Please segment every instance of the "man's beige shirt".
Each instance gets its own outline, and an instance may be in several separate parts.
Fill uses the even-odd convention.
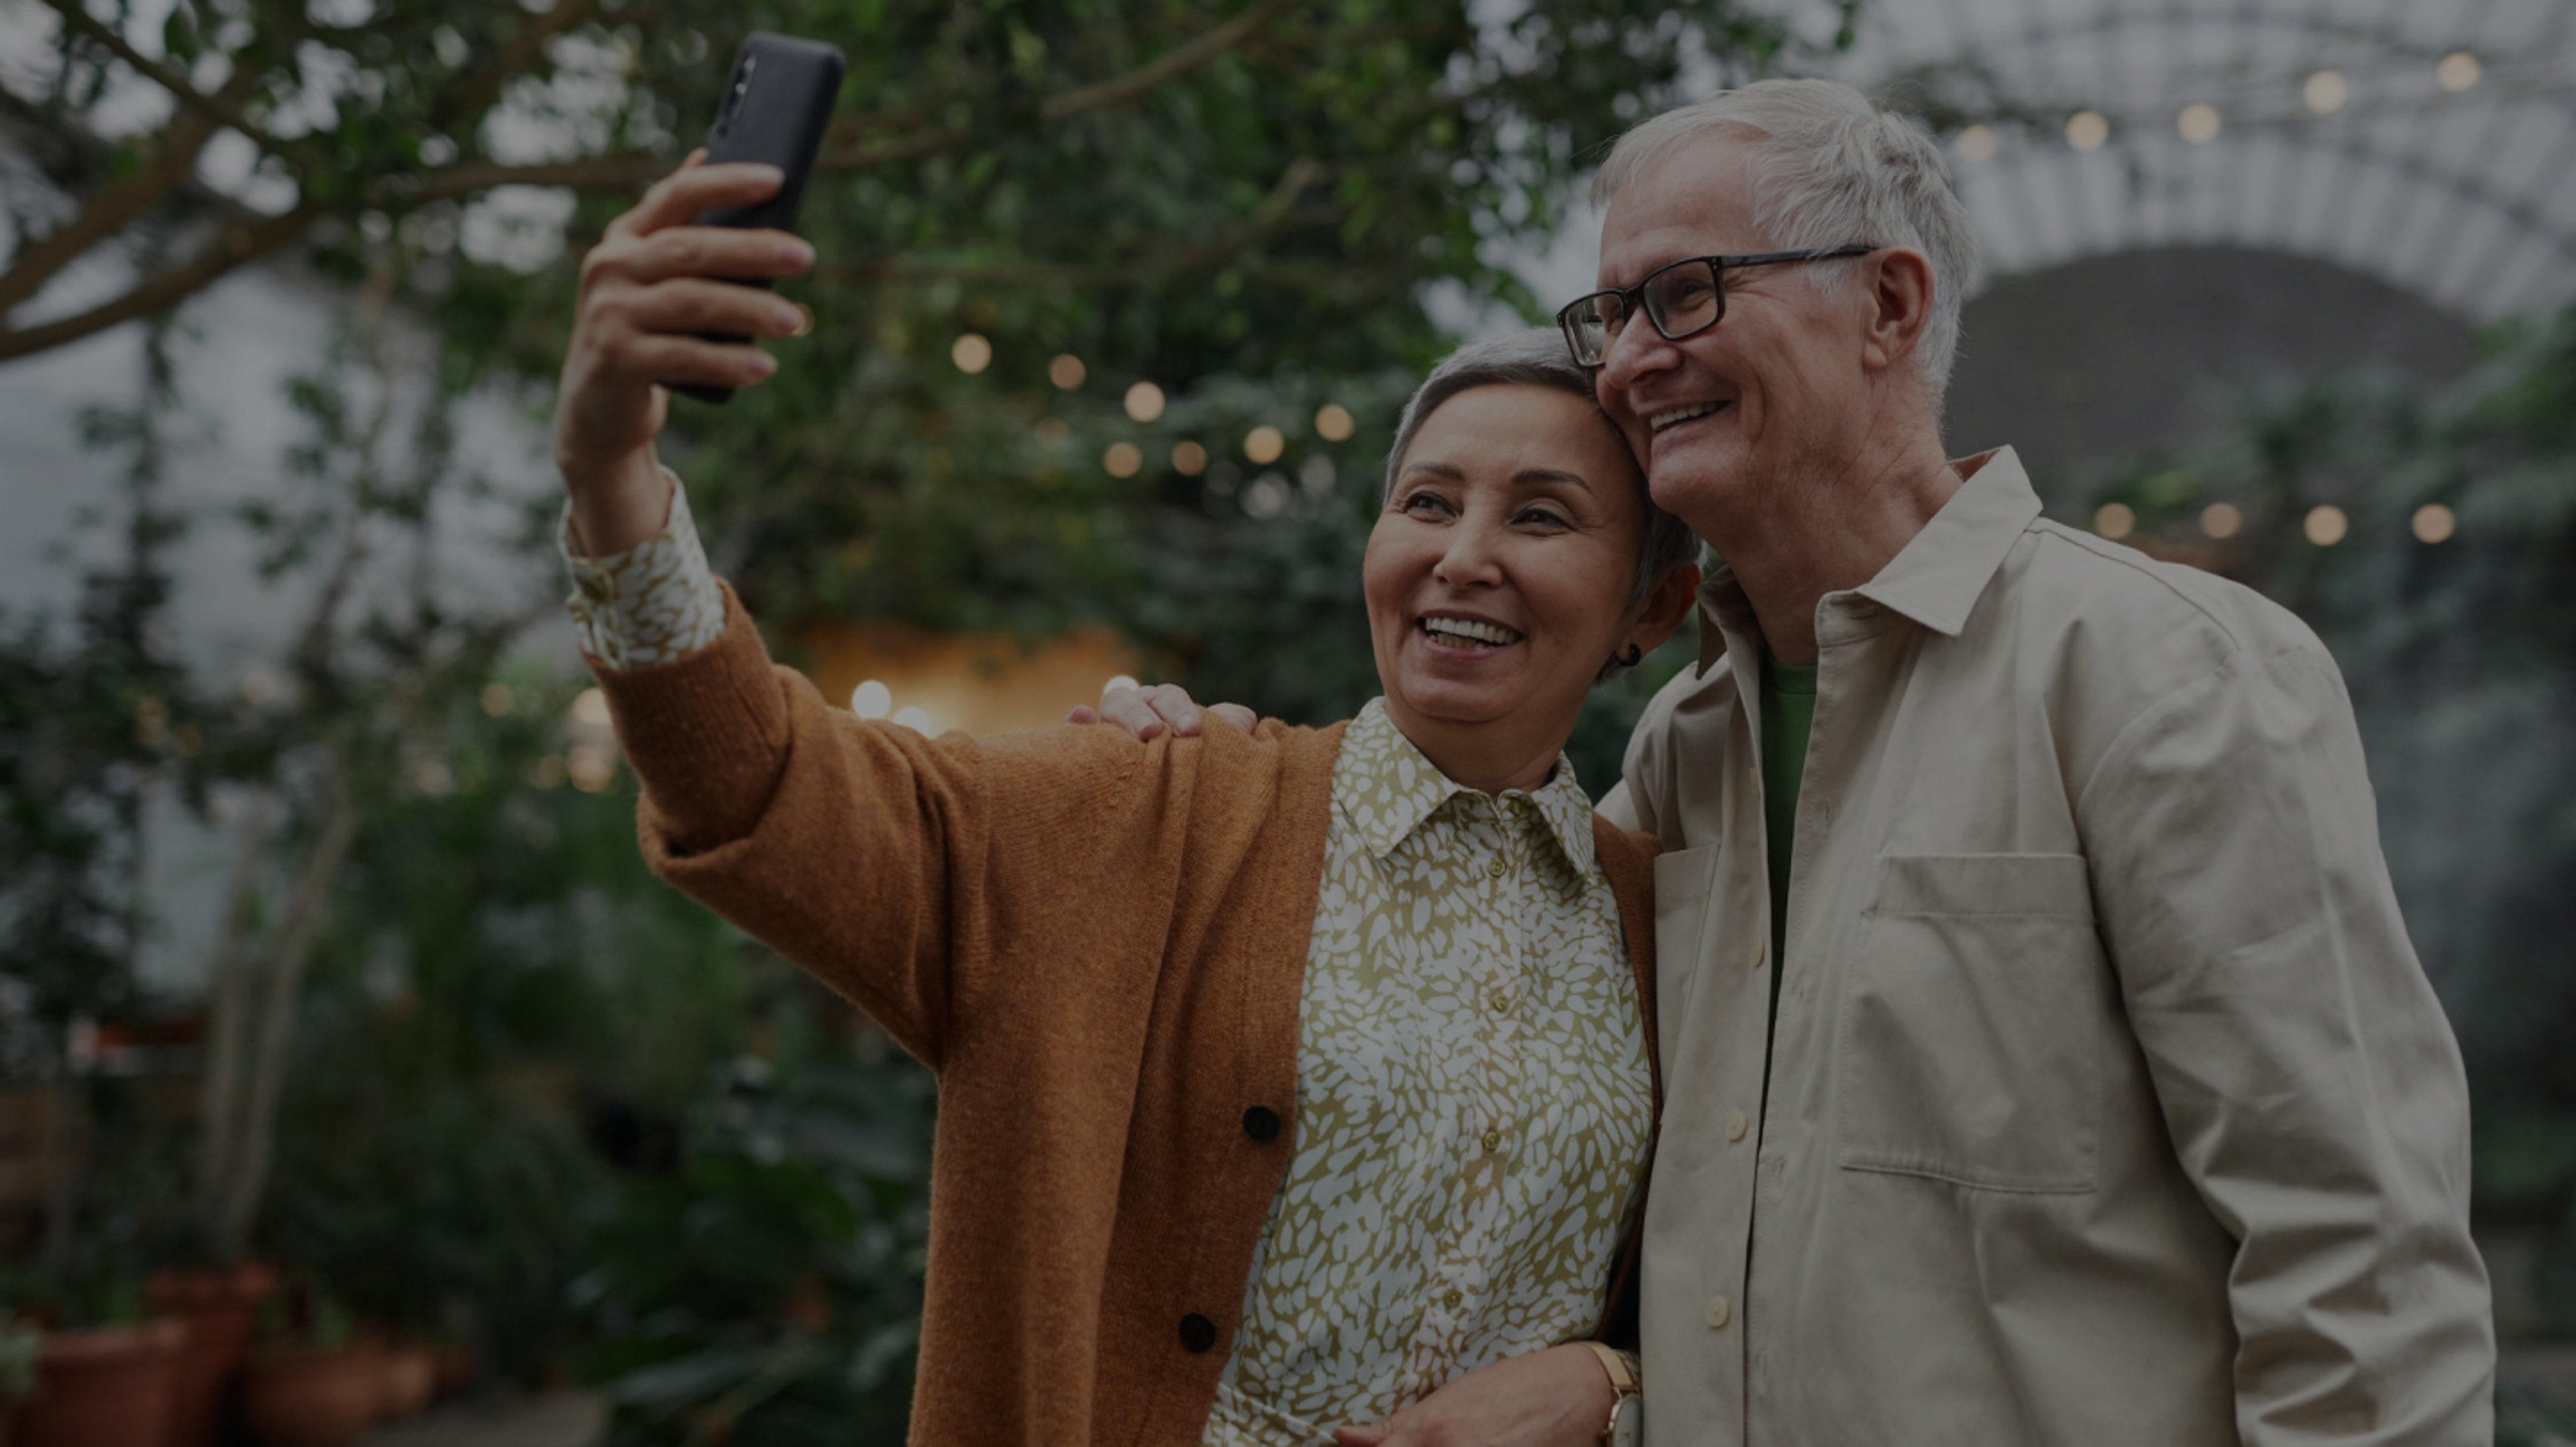
[[[2468,1235],[2468,1099],[2457,1045],[2406,937],[2382,859],[2361,747],[2337,669],[2308,628],[2247,589],[2048,522],[2010,450],[1988,455],[1931,523],[1868,585],[1820,600],[1818,694],[1798,808],[1784,960],[1771,961],[1758,727],[1760,637],[1743,593],[1722,570],[1702,592],[1702,661],[1658,695],[1637,732],[1609,817],[1658,832],[1659,1031],[1668,1092],[1644,1243],[1644,1369],[1649,1447],[1959,1444],[1963,1447],[2214,1447],[2214,1443],[2488,1443],[2494,1351],[2486,1274]],[[1776,1026],[1766,1041],[1768,971],[1783,969]]]

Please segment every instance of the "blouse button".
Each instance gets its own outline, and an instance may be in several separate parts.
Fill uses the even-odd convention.
[[[1192,1354],[1204,1353],[1213,1347],[1217,1334],[1215,1325],[1211,1319],[1202,1314],[1194,1312],[1181,1317],[1178,1328],[1181,1345]]]
[[[1444,1293],[1442,1300],[1445,1306],[1453,1310],[1461,1305],[1463,1299],[1461,1291],[1452,1289]]]
[[[1494,878],[1501,878],[1507,873],[1507,866],[1503,860],[1497,858],[1489,863],[1487,873]]]
[[[1267,1143],[1277,1138],[1281,1130],[1282,1123],[1278,1113],[1267,1107],[1257,1105],[1246,1110],[1242,1117],[1242,1127],[1247,1136],[1257,1142]]]
[[[1490,1154],[1498,1149],[1501,1139],[1499,1130],[1489,1129],[1481,1136],[1481,1143],[1485,1152]]]

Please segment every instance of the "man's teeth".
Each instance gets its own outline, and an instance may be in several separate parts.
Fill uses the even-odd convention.
[[[1426,618],[1421,625],[1426,632],[1445,641],[1474,643],[1499,646],[1519,641],[1522,635],[1507,628],[1474,620],[1455,618]]]
[[[1676,409],[1651,415],[1649,419],[1650,430],[1659,430],[1684,420],[1711,414],[1717,410],[1720,404],[1709,402]]]

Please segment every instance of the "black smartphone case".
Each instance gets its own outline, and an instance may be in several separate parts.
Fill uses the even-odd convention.
[[[753,32],[744,40],[733,61],[723,103],[707,140],[708,163],[755,162],[778,166],[787,177],[777,194],[754,206],[719,208],[697,217],[698,224],[757,229],[791,230],[846,68],[844,53],[830,45],[767,32]],[[675,383],[672,390],[703,401],[721,403],[731,397],[734,388]],[[731,344],[750,340],[743,336],[719,335],[708,339]],[[769,288],[769,280],[745,278],[739,284]]]

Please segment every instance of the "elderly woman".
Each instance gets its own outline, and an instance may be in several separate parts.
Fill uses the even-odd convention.
[[[757,347],[705,338],[787,334],[798,319],[770,294],[705,278],[792,275],[811,258],[793,237],[697,228],[690,217],[767,194],[774,171],[692,164],[657,185],[589,257],[557,417],[578,625],[642,786],[641,837],[652,868],[851,998],[940,1077],[930,1251],[913,1432],[924,1443],[1286,1444],[1430,1438],[1441,1421],[1486,1440],[1594,1442],[1628,1401],[1626,1363],[1593,1347],[1641,1190],[1652,1130],[1650,846],[1595,819],[1561,755],[1589,686],[1676,629],[1695,586],[1688,533],[1649,504],[1633,462],[1552,331],[1465,349],[1438,368],[1405,412],[1362,576],[1383,695],[1348,724],[1136,741],[1113,729],[1061,727],[977,741],[855,719],[770,659],[736,598],[709,574],[676,483],[654,460],[666,382],[757,383],[772,367]]]

